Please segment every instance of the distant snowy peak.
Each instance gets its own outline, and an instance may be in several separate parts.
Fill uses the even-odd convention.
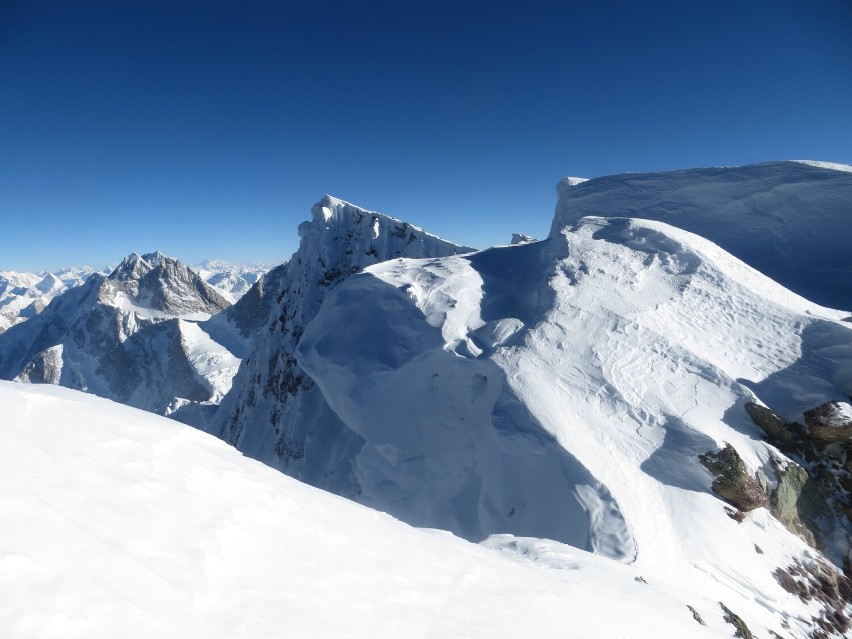
[[[10,271],[0,271],[0,333],[35,316],[43,310],[53,298],[70,289],[81,285],[97,271],[89,267],[63,269],[59,271],[34,273]]]
[[[209,259],[190,267],[199,274],[209,285],[213,287],[232,304],[238,300],[266,273],[274,268],[274,264],[242,264]]]
[[[12,327],[0,336],[0,378],[33,383],[50,383],[83,390],[144,409],[172,415],[208,411],[227,392],[240,360],[225,346],[217,342],[198,323],[231,305],[194,272],[177,260],[157,252],[129,255],[108,275],[92,274],[84,285],[68,289],[55,296],[43,311],[26,322]]]
[[[557,187],[559,197],[551,237],[585,216],[627,217],[657,220],[690,231],[708,239],[786,287],[819,304],[847,310],[852,309],[852,261],[848,258],[852,243],[852,173],[849,166],[815,161],[786,161],[736,167],[706,168],[650,173],[631,173],[585,180],[565,179]]]
[[[136,253],[127,256],[103,283],[99,300],[108,305],[121,306],[129,302],[139,309],[146,309],[173,316],[183,316],[199,313],[214,314],[230,306],[230,302],[193,271],[176,259],[168,257],[159,252],[140,255]]]

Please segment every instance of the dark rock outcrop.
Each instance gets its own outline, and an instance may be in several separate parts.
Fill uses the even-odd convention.
[[[731,445],[727,444],[724,448],[718,451],[711,451],[699,456],[699,460],[716,478],[712,485],[713,491],[722,499],[742,512],[747,512],[766,504],[767,496],[759,481],[748,473],[748,469],[738,453]]]
[[[787,422],[769,408],[753,403],[745,404],[746,411],[772,442],[792,459],[778,457],[771,460],[776,478],[775,486],[769,493],[769,504],[772,514],[786,527],[814,547],[825,552],[842,567],[848,577],[852,572],[852,476],[852,453],[850,449],[852,424],[847,416],[852,415],[852,406],[844,402],[832,401],[805,412],[804,417],[805,425],[795,422]]]

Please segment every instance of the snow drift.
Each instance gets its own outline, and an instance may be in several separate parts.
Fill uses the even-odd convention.
[[[770,492],[787,457],[766,440],[745,409],[749,402],[764,402],[789,420],[800,420],[805,409],[852,394],[852,329],[841,312],[822,308],[788,291],[705,239],[659,222],[613,218],[584,218],[545,241],[493,249],[471,255],[428,260],[392,260],[367,269],[332,291],[303,336],[296,356],[344,425],[364,441],[353,460],[361,501],[417,524],[444,527],[475,541],[498,531],[554,539],[628,562],[653,579],[742,588],[763,602],[761,593],[802,549],[802,543],[761,507],[732,519],[713,489],[714,478],[698,458],[731,445],[741,458],[747,475],[762,477]],[[849,557],[849,522],[833,520],[836,529],[824,548],[839,566]],[[748,611],[748,622],[791,623],[785,610],[775,607],[773,622],[757,607]]]
[[[658,220],[705,237],[748,264],[797,293],[819,304],[846,310],[852,309],[852,261],[848,258],[852,239],[852,167],[820,162],[772,162],[750,166],[692,169],[665,172],[623,174],[586,180],[564,179],[557,188],[559,198],[551,235],[559,234],[564,227],[586,216],[631,217]]]

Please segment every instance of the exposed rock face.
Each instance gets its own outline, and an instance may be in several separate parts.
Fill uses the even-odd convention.
[[[785,568],[778,568],[774,574],[777,581],[786,591],[799,597],[803,601],[812,602],[819,612],[811,618],[812,632],[808,635],[816,639],[825,639],[829,637],[846,637],[848,632],[852,627],[852,580],[847,576],[838,573],[821,558],[806,558],[804,562],[798,559]]]
[[[790,453],[801,454],[809,459],[813,459],[815,455],[812,444],[807,440],[807,435],[800,425],[796,423],[787,423],[771,409],[752,402],[744,404],[746,411],[752,419],[766,434],[777,445],[784,451]]]
[[[119,294],[124,293],[132,303],[143,308],[161,312],[174,316],[196,313],[216,313],[231,306],[227,300],[197,274],[178,261],[158,252],[140,256],[135,253],[125,258],[122,262],[105,281],[98,299],[105,303],[115,303]]]
[[[87,282],[56,297],[42,313],[0,335],[0,378],[36,383],[51,383],[89,392],[140,408],[161,413],[179,398],[185,402],[206,402],[220,396],[236,370],[239,361],[224,348],[215,343],[193,323],[178,318],[206,319],[210,314],[228,307],[229,303],[197,275],[178,261],[157,253],[127,256],[109,276],[93,275]]]
[[[805,422],[808,432],[813,439],[823,444],[828,444],[837,442],[845,444],[847,451],[852,443],[852,407],[848,402],[834,401],[822,405],[804,413]]]
[[[831,519],[831,511],[821,492],[817,481],[813,479],[805,468],[791,461],[784,463],[774,459],[772,461],[777,480],[777,487],[771,492],[770,505],[773,515],[790,530],[804,539],[812,546],[819,547],[817,536],[822,537],[826,532],[826,518]]]
[[[726,622],[734,626],[735,630],[734,636],[744,639],[754,639],[754,636],[744,621],[737,615],[730,610],[724,603],[720,602],[720,606],[723,612],[723,617]]]
[[[789,459],[771,458],[776,478],[775,487],[770,491],[769,504],[773,515],[790,530],[815,547],[826,552],[843,566],[847,575],[852,574],[852,506],[849,499],[852,488],[852,464],[850,458],[849,416],[852,410],[846,402],[827,402],[804,413],[806,427],[796,422],[786,422],[769,408],[752,403],[746,404],[745,408],[753,420],[782,451],[800,460],[801,464]]]
[[[278,305],[287,274],[288,263],[284,263],[260,277],[240,299],[220,316],[232,322],[242,336],[247,338],[261,331],[269,326],[272,312]]]
[[[41,352],[26,365],[17,379],[26,383],[37,383],[58,384],[61,378],[62,366],[62,344],[51,347]]]
[[[299,225],[300,247],[287,264],[271,272],[228,313],[243,331],[256,334],[230,393],[223,401],[209,431],[232,444],[246,454],[314,485],[348,496],[356,496],[359,489],[351,474],[351,457],[364,444],[353,432],[342,425],[310,378],[297,363],[296,348],[306,325],[313,319],[329,291],[364,267],[395,258],[410,257],[437,257],[468,252],[472,250],[443,240],[407,223],[327,196],[313,207],[311,220]],[[271,313],[260,322],[266,310],[248,310],[250,306],[260,309],[271,307]]]
[[[721,451],[712,451],[699,456],[699,460],[716,478],[712,485],[713,491],[722,499],[742,512],[746,512],[765,505],[767,500],[766,493],[756,478],[749,474],[748,469],[738,453],[729,443]]]

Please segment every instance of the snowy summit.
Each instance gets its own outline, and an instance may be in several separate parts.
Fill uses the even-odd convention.
[[[14,636],[331,636],[740,637],[841,638],[852,632],[852,553],[849,491],[852,486],[852,324],[849,317],[852,171],[822,162],[782,162],[749,166],[563,180],[551,232],[542,242],[521,235],[510,245],[479,251],[443,240],[411,224],[326,195],[299,227],[300,246],[289,261],[260,276],[233,306],[191,270],[162,255],[131,255],[112,273],[56,297],[40,315],[0,334],[0,373],[19,382],[46,382],[79,388],[190,423],[198,430],[68,390],[0,383],[10,420],[0,434],[0,512],[15,513],[16,526],[1,528],[0,629]]]

